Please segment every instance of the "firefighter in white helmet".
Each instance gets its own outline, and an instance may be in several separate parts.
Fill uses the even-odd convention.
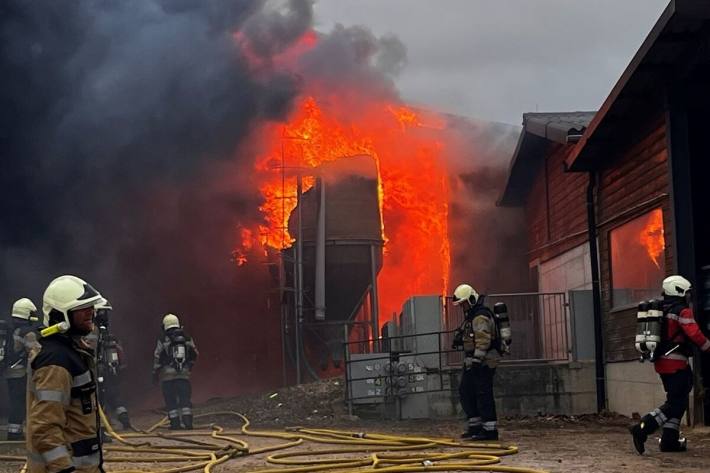
[[[688,448],[686,440],[680,437],[680,422],[688,406],[688,397],[693,387],[693,374],[689,364],[689,358],[692,354],[692,345],[696,345],[702,351],[706,353],[710,352],[710,340],[705,336],[696,322],[690,304],[690,292],[692,288],[690,281],[680,275],[674,275],[665,279],[662,284],[663,292],[663,318],[661,342],[655,351],[654,366],[661,379],[666,395],[666,402],[643,417],[640,422],[630,427],[634,445],[639,454],[644,453],[646,439],[659,428],[663,429],[659,450],[671,452],[684,451]]]
[[[500,357],[495,348],[496,330],[493,312],[484,303],[484,296],[478,294],[469,284],[461,284],[454,291],[453,304],[462,307],[465,319],[455,333],[453,349],[464,349],[464,367],[459,388],[460,400],[463,409],[468,419],[468,426],[461,438],[480,441],[498,440],[497,419],[493,389],[495,371]]]
[[[192,368],[198,356],[198,352],[192,338],[185,333],[177,316],[173,314],[166,314],[162,321],[162,333],[157,342],[154,353],[153,374],[154,380],[160,382],[170,423],[170,429],[176,430],[181,428],[181,422],[185,429],[193,429],[193,417],[191,399],[191,388],[190,377]]]
[[[113,308],[109,302],[105,299],[95,307],[96,311],[94,330],[85,338],[96,354],[96,359],[99,401],[107,416],[113,413],[119,421],[125,430],[132,429],[128,412],[122,400],[121,392],[122,372],[125,368],[123,349],[118,339],[111,330],[111,323]],[[110,441],[110,436],[103,439]]]
[[[94,307],[104,299],[90,284],[75,276],[65,275],[57,278],[50,283],[43,295],[43,324],[46,328],[42,329],[39,350],[30,361],[31,376],[27,386],[28,407],[27,428],[28,473],[68,473],[73,471],[91,473],[102,471],[102,455],[99,429],[94,368],[94,354],[83,338],[93,330]]]
[[[34,303],[28,298],[21,298],[13,303],[10,323],[6,335],[4,357],[3,361],[5,378],[7,383],[9,402],[9,407],[7,433],[7,440],[23,440],[23,425],[26,415],[26,400],[27,366],[30,353],[38,351],[37,309]]]

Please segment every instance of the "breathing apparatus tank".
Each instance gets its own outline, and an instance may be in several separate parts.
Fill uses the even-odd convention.
[[[186,338],[181,334],[177,334],[171,342],[171,352],[174,368],[178,371],[182,371],[184,367],[187,360],[187,353]]]
[[[120,364],[120,358],[118,350],[118,344],[115,338],[111,334],[106,334],[101,341],[102,360],[106,368],[114,375],[118,375]]]
[[[501,302],[495,304],[493,310],[496,326],[499,332],[501,353],[508,353],[510,350],[510,345],[512,342],[512,334],[509,316],[506,304]]]
[[[637,313],[637,331],[635,339],[635,346],[637,350],[641,355],[641,362],[647,359],[653,361],[655,357],[655,352],[661,342],[662,330],[663,310],[662,301],[658,300],[652,300],[639,303]]]

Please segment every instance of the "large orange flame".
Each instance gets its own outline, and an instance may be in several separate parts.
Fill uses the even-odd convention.
[[[265,130],[266,152],[255,162],[256,179],[264,201],[260,208],[265,222],[258,228],[260,245],[278,250],[289,247],[294,241],[287,228],[288,217],[296,205],[296,169],[304,175],[304,191],[313,186],[314,179],[308,170],[326,162],[344,159],[358,155],[369,155],[374,160],[378,173],[382,234],[385,245],[385,258],[378,278],[381,324],[401,309],[402,304],[409,296],[423,294],[446,294],[448,286],[450,251],[447,226],[449,194],[448,179],[444,164],[442,147],[415,110],[400,104],[379,102],[362,105],[358,111],[350,114],[331,96],[323,106],[315,97],[306,97],[300,103],[287,123]],[[427,121],[436,122],[435,128],[441,128],[444,120],[428,117]],[[250,235],[242,234],[242,238],[251,241]]]
[[[656,209],[651,212],[648,218],[646,225],[639,236],[640,242],[646,250],[649,257],[660,270],[659,258],[663,255],[665,247],[663,220],[663,214],[661,209]]]

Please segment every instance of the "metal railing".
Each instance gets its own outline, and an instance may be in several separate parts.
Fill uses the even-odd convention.
[[[567,293],[529,293],[493,294],[486,296],[485,303],[491,308],[498,302],[506,303],[511,324],[513,341],[510,354],[505,359],[509,361],[568,361],[571,352],[570,339],[570,322],[567,297]],[[444,330],[454,331],[463,321],[463,312],[460,307],[453,306],[451,298],[447,298],[444,304],[443,325]]]
[[[437,392],[453,388],[445,380],[449,374],[460,371],[463,360],[463,351],[452,349],[454,334],[463,321],[463,312],[460,307],[453,306],[451,299],[441,300],[443,330],[437,332],[417,333],[402,333],[384,338],[356,340],[351,336],[344,343],[346,394],[348,405],[359,402],[398,401],[404,395]],[[501,363],[520,362],[552,362],[567,361],[571,360],[569,304],[565,293],[524,293],[520,294],[497,294],[487,296],[486,303],[490,308],[499,301],[507,304],[513,335],[513,341],[510,352],[502,358]],[[417,384],[418,372],[412,372],[401,365],[422,367],[427,377],[438,376],[438,382],[431,383],[431,378],[424,387]],[[354,391],[352,386],[356,383],[360,383]]]

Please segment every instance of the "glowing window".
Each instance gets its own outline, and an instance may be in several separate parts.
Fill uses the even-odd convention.
[[[612,285],[612,305],[616,307],[634,304],[642,300],[658,297],[660,293],[662,280],[665,276],[665,245],[663,223],[663,214],[661,209],[656,209],[614,229],[610,233]]]

